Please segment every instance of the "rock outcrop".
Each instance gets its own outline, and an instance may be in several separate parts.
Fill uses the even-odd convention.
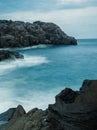
[[[5,112],[1,114],[0,115],[0,123],[1,121],[0,125],[1,124],[0,128],[1,130],[6,129],[7,130],[6,125],[8,122],[12,122],[11,123],[19,119],[19,117],[21,117],[26,113],[24,109],[20,104],[19,106],[16,107],[18,108],[11,108]],[[8,127],[8,126],[7,125],[7,127]]]
[[[0,20],[0,48],[5,48],[22,47],[26,47],[35,45],[44,44],[61,45],[61,44],[66,45],[75,45],[77,44],[77,40],[73,37],[71,37],[64,33],[56,24],[52,23],[48,23],[37,21],[32,24],[30,23],[26,23],[18,21],[13,22],[13,21],[4,20]]]
[[[19,59],[23,59],[25,57],[23,55],[18,52],[14,51],[6,50],[0,50],[0,61],[8,60],[12,59],[10,60]]]
[[[49,111],[49,119],[51,122],[51,128],[54,130],[97,130],[97,122],[96,124],[97,116],[97,80],[85,80],[83,83],[82,87],[81,87],[80,91],[72,91],[72,90],[67,88],[61,92],[61,93],[56,96],[56,103],[54,105],[50,105],[48,109]]]
[[[22,116],[26,113],[24,109],[20,104],[19,106],[16,107],[18,108],[11,108],[5,112],[1,114],[0,115],[0,121],[9,121],[15,119],[16,119]]]
[[[13,120],[13,117],[9,119],[11,120],[5,125],[1,126],[0,130],[97,130],[97,80],[85,80],[80,90],[78,91],[73,91],[72,89],[68,88],[65,89],[60,93],[56,96],[56,100],[55,104],[51,105],[49,105],[48,109],[44,111],[36,108],[34,109],[33,109],[27,113],[23,113],[23,115],[19,116],[20,117]],[[7,118],[8,120],[8,117]]]

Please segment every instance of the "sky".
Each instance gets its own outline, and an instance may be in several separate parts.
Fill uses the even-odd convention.
[[[60,26],[63,31],[69,35],[72,36],[76,37],[77,39],[88,38],[97,38],[97,0],[15,0],[17,1],[11,0],[0,0],[0,19],[5,19],[17,21],[33,22],[38,20],[46,22],[52,22]]]

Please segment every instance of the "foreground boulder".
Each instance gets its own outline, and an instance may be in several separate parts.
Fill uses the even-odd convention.
[[[20,104],[17,108],[11,108],[7,111],[1,114],[0,115],[0,121],[9,121],[15,119],[16,119],[22,116],[26,113],[24,109]]]
[[[12,59],[10,60],[15,59],[23,59],[25,57],[23,55],[18,52],[14,51],[6,50],[0,50],[0,61],[8,60]]]
[[[48,118],[51,123],[51,128],[54,130],[97,130],[97,96],[97,80],[85,80],[83,83],[82,88],[81,86],[80,91],[74,91],[70,89],[67,88],[61,92],[61,93],[56,96],[56,103],[53,105],[49,105],[48,111],[49,109],[49,114]]]
[[[20,116],[14,120],[10,119],[10,121],[5,125],[1,126],[0,130],[97,130],[97,80],[85,80],[80,90],[78,91],[73,91],[72,89],[68,88],[65,89],[60,93],[56,96],[56,100],[55,104],[51,105],[49,105],[48,109],[44,111],[36,108],[23,115]]]
[[[2,130],[6,128],[6,125],[8,122],[12,122],[11,123],[19,119],[19,117],[21,117],[26,113],[24,109],[20,104],[19,106],[16,107],[18,108],[11,108],[5,112],[1,114],[0,115],[0,129]],[[8,129],[6,129],[6,130],[7,130]]]
[[[48,23],[37,21],[32,24],[30,23],[26,23],[18,21],[13,22],[13,21],[4,20],[0,20],[0,48],[6,48],[11,47],[9,48],[18,47],[26,47],[35,45],[44,44],[61,45],[61,44],[66,45],[76,45],[77,43],[76,39],[73,37],[71,37],[64,33],[56,24],[52,23]]]

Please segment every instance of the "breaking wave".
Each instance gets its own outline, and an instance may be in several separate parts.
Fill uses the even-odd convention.
[[[17,59],[13,61],[8,60],[10,61],[5,61],[0,63],[0,74],[2,75],[3,72],[7,73],[9,71],[18,67],[18,68],[21,67],[28,67],[40,65],[46,63],[48,63],[49,62],[46,57],[40,56],[30,56],[24,55],[24,59],[18,59],[17,61]]]

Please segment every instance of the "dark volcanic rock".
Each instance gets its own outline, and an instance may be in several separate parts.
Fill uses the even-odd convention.
[[[2,61],[12,59],[23,59],[25,57],[23,55],[18,52],[14,51],[6,50],[0,50],[0,61]]]
[[[15,121],[19,119],[21,117],[26,114],[25,110],[24,109],[20,104],[17,108],[11,108],[5,112],[1,114],[0,115],[0,130],[7,130],[7,129],[9,125],[10,124],[11,124]],[[6,129],[6,127],[7,127],[7,128]]]
[[[13,121],[12,120],[6,125],[1,127],[0,130],[97,130],[97,80],[85,80],[80,90],[78,91],[74,91],[71,89],[67,88],[60,93],[56,96],[56,100],[55,104],[51,105],[49,105],[48,109],[44,111],[41,110],[36,108],[25,114],[21,117],[19,115],[19,118]]]
[[[62,45],[60,44],[67,45],[76,45],[77,43],[76,39],[65,34],[56,24],[52,23],[48,23],[37,21],[32,24],[30,23],[26,23],[18,21],[13,22],[13,21],[9,20],[11,21],[4,20],[0,20],[0,48],[4,48],[9,47],[11,48],[16,47],[24,47],[36,45],[43,44]]]
[[[48,118],[51,122],[53,130],[55,129],[56,130],[62,129],[63,130],[97,130],[97,122],[96,124],[97,116],[97,80],[85,80],[83,83],[82,87],[81,87],[80,91],[76,92],[69,89],[66,89],[61,92],[61,93],[56,96],[56,103],[54,105],[50,105],[48,109],[49,111],[49,118]],[[57,125],[54,125],[55,124]]]
[[[0,115],[0,121],[7,121],[11,120],[16,119],[22,116],[26,113],[24,109],[20,104],[17,108],[11,108],[5,112],[1,114]]]

